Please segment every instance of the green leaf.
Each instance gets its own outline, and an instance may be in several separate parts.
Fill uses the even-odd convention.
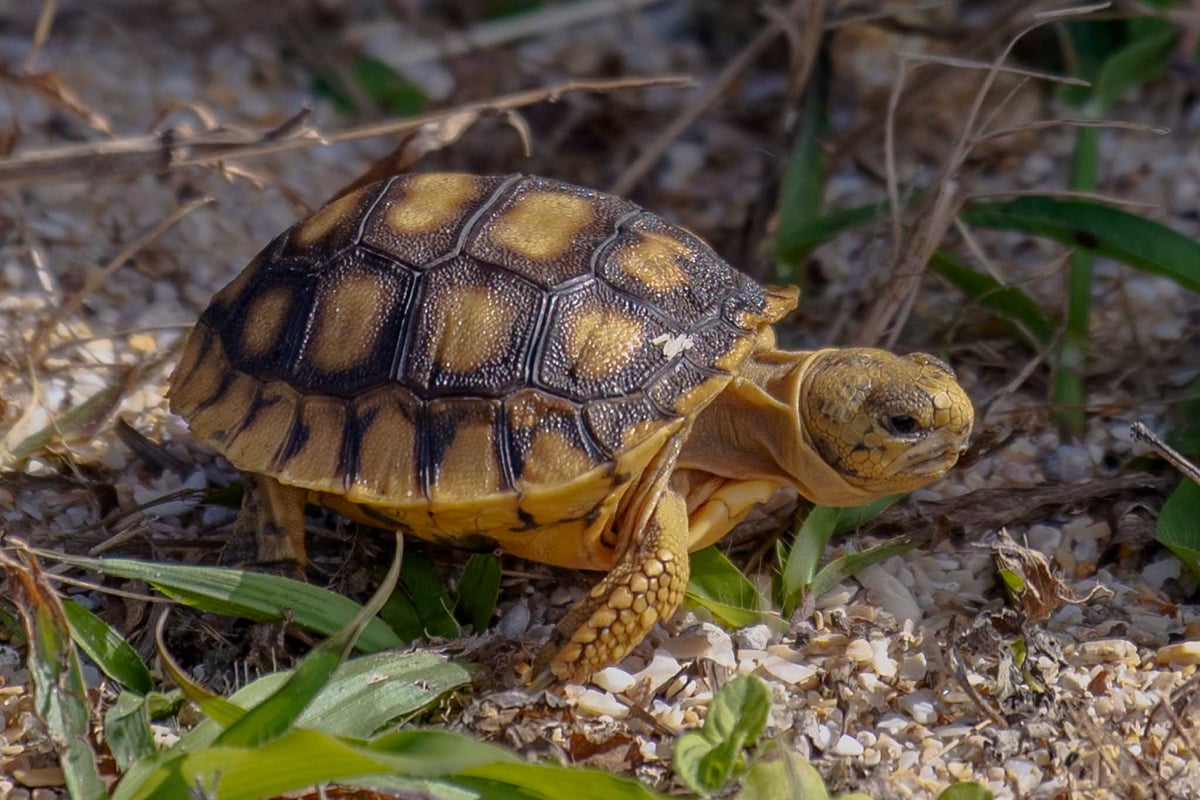
[[[1087,103],[1085,112],[1090,116],[1100,116],[1114,105],[1127,93],[1162,76],[1166,69],[1169,56],[1174,47],[1179,35],[1177,28],[1166,20],[1155,20],[1158,24],[1152,27],[1143,26],[1138,37],[1114,53],[1105,61],[1093,83],[1091,96]]]
[[[961,217],[969,224],[986,228],[1021,231],[1054,239],[1070,246],[1114,259],[1140,270],[1172,279],[1188,290],[1200,292],[1200,242],[1159,223],[1115,208],[1084,200],[1055,198],[1043,196],[1025,196],[1007,201],[971,203],[962,210]]]
[[[88,699],[79,658],[71,638],[68,624],[58,596],[42,577],[35,562],[16,562],[0,549],[0,564],[8,574],[9,591],[24,619],[28,649],[26,663],[33,685],[33,709],[58,747],[59,764],[70,796],[78,800],[102,800],[108,793],[96,767],[96,757],[91,745],[91,730]]]
[[[153,681],[148,669],[136,652],[118,632],[75,600],[64,598],[62,602],[65,614],[73,639],[108,677],[140,695],[146,695],[154,689]]]
[[[403,556],[402,534],[396,533],[396,550],[391,567],[373,596],[347,625],[306,655],[282,688],[254,707],[217,737],[216,744],[226,746],[257,746],[273,740],[285,732],[328,682],[367,624],[377,613],[393,590],[399,578]]]
[[[885,202],[834,210],[814,219],[789,224],[786,230],[781,230],[776,243],[777,258],[785,263],[798,264],[819,246],[845,231],[864,226],[886,218],[890,204]]]
[[[0,601],[0,624],[7,632],[10,644],[19,649],[24,649],[26,642],[25,632],[18,617],[6,602]]]
[[[687,591],[690,597],[709,600],[755,613],[766,608],[767,604],[750,580],[714,545],[690,554],[690,579]]]
[[[770,691],[762,680],[753,676],[746,675],[737,677],[724,686],[713,699],[702,729],[685,732],[680,736],[673,754],[673,768],[682,782],[695,792],[707,795],[721,790],[743,765],[743,750],[758,741],[765,729],[771,705]]]
[[[314,94],[328,99],[341,114],[365,113],[371,109],[358,106],[372,104],[383,112],[400,116],[410,116],[422,113],[428,105],[428,99],[418,86],[402,76],[385,63],[368,55],[355,61],[352,70],[353,85],[348,85],[342,75],[331,73],[318,75],[313,78],[312,87]],[[369,104],[356,101],[367,100]]]
[[[1190,479],[1184,478],[1165,503],[1158,517],[1156,537],[1159,542],[1168,548],[1188,566],[1196,576],[1200,580],[1200,486]]]
[[[756,762],[746,773],[741,791],[737,796],[738,800],[776,800],[780,798],[799,798],[803,800],[832,800],[820,774],[812,764],[798,754],[779,747],[778,758]]]
[[[1053,317],[1046,314],[1037,303],[1017,287],[1001,283],[986,273],[975,270],[955,259],[943,251],[936,251],[929,262],[931,268],[974,301],[978,306],[991,312],[1007,324],[1016,335],[1035,350],[1043,350],[1049,347],[1054,340],[1057,324]]]
[[[447,592],[432,560],[424,552],[414,551],[408,554],[402,567],[401,580],[404,590],[412,601],[417,613],[424,636],[451,638],[459,636],[461,632],[452,612],[454,604]]]
[[[834,535],[838,535],[856,530],[872,521],[899,500],[903,495],[886,495],[862,506],[837,508],[834,523]]]
[[[466,786],[476,785],[472,779],[484,779],[510,787],[523,789],[529,792],[515,797],[535,797],[550,800],[659,800],[662,796],[646,788],[631,778],[587,769],[540,764],[510,762],[493,763],[458,771],[452,780]],[[501,795],[486,792],[480,795],[487,800]]]
[[[106,712],[104,720],[104,738],[110,749],[119,768],[123,772],[139,759],[153,755],[156,751],[150,726],[149,703],[147,697],[128,691],[122,691],[115,702]]]
[[[111,576],[144,581],[168,596],[186,604],[209,612],[261,621],[281,621],[285,619],[304,628],[328,635],[343,628],[362,607],[337,593],[283,577],[225,568],[181,565],[112,558],[98,559],[54,553],[58,561]],[[366,653],[404,645],[382,620],[372,620],[357,643],[358,648]]]
[[[800,110],[800,126],[781,186],[778,206],[777,259],[775,280],[782,284],[802,283],[803,276],[796,269],[807,254],[794,247],[785,255],[782,243],[800,241],[805,235],[802,230],[808,221],[818,219],[824,193],[826,174],[825,156],[821,143],[821,136],[826,126],[825,112],[818,93],[810,90]]]
[[[811,582],[807,590],[818,598],[840,583],[858,574],[873,565],[916,548],[928,541],[929,535],[923,533],[898,538],[859,552],[851,553],[835,559],[821,569]]]
[[[789,618],[817,573],[826,547],[836,530],[840,512],[834,508],[818,506],[811,509],[797,529],[781,575],[781,603],[784,617]]]
[[[937,800],[994,800],[994,794],[985,787],[975,782],[956,782],[939,794]]]
[[[338,738],[326,733],[296,728],[263,745],[250,748],[220,746],[203,748],[195,752],[175,751],[172,758],[160,764],[136,786],[127,786],[130,774],[119,784],[112,800],[152,800],[175,797],[186,798],[190,789],[197,786],[225,800],[258,800],[332,781],[344,782],[362,776],[393,772],[416,777],[443,777],[465,769],[499,761],[512,761],[516,758],[508,751],[457,734],[441,731],[405,731],[368,743]]]
[[[455,614],[460,622],[471,625],[477,634],[487,630],[494,613],[499,594],[501,575],[501,561],[493,554],[485,554],[477,553],[472,555],[467,561],[458,584]]]

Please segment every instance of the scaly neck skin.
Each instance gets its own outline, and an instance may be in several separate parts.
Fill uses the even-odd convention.
[[[793,487],[813,503],[830,506],[855,506],[875,500],[879,495],[851,485],[817,453],[798,416],[798,402],[807,369],[814,359],[829,351],[801,352],[782,351],[763,345],[753,353],[726,390],[698,416],[677,462],[677,467],[702,471],[732,480],[769,480],[783,487]]]

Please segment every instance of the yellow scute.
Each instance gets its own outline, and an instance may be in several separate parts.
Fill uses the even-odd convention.
[[[364,191],[360,189],[335,200],[298,224],[294,234],[294,245],[301,247],[307,247],[320,240],[351,215],[357,208],[364,196]]]
[[[386,220],[389,227],[398,235],[416,235],[434,232],[463,216],[467,206],[480,196],[480,181],[475,177],[468,174],[415,174],[406,179],[403,197],[386,210]]]
[[[304,358],[323,372],[339,372],[355,368],[375,350],[384,319],[390,307],[394,292],[392,286],[380,276],[362,271],[342,276],[322,294],[316,309],[313,332]]]
[[[622,271],[648,288],[663,291],[677,289],[687,285],[689,277],[679,264],[680,260],[690,257],[687,247],[675,238],[658,233],[648,231],[640,233],[640,240],[624,247],[614,254],[615,263]]]
[[[493,243],[516,254],[534,261],[549,261],[559,258],[573,246],[575,237],[595,219],[595,212],[589,199],[560,192],[544,191],[525,194],[494,221],[490,234]]]
[[[575,446],[567,436],[556,430],[545,430],[535,433],[530,446],[524,457],[523,467],[520,479],[523,484],[532,485],[560,482],[573,478],[587,471],[595,465],[588,453]]]
[[[644,338],[641,323],[636,319],[615,310],[600,308],[583,310],[570,323],[566,339],[567,353],[576,372],[586,379],[603,379],[619,372],[628,365],[636,355]]]
[[[451,292],[447,291],[438,294],[436,311],[430,316],[440,322],[436,340],[432,344],[432,359],[444,371],[462,374],[473,371],[504,355],[509,345],[518,309],[514,304],[506,302],[501,291],[485,286],[462,286]]]

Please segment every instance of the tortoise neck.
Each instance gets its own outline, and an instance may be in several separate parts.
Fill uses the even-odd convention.
[[[821,458],[805,429],[799,410],[802,393],[807,390],[806,377],[812,365],[832,350],[790,352],[762,346],[753,353],[727,388],[696,419],[678,461],[679,467],[703,471],[732,480],[769,480],[781,486],[794,488],[814,503],[833,506],[860,505],[876,497],[850,484]]]

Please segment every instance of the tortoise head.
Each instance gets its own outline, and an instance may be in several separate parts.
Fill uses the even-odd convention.
[[[821,458],[848,483],[867,494],[880,495],[910,491],[933,481],[948,471],[966,449],[974,418],[973,405],[948,365],[933,356],[919,353],[901,356],[870,348],[844,348],[816,352],[803,366],[804,373],[797,400],[802,429]]]

